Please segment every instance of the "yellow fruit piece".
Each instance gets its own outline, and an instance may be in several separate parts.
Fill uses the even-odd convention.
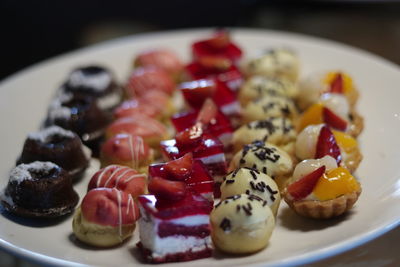
[[[318,181],[313,191],[314,195],[320,200],[322,201],[334,199],[344,194],[349,193],[356,192],[360,190],[360,186],[357,180],[352,176],[348,170],[342,167],[338,167],[330,171],[322,176]]]
[[[323,110],[323,105],[320,103],[316,103],[311,106],[300,116],[299,121],[298,128],[298,132],[299,132],[309,125],[319,124],[323,123],[323,118],[322,114]]]
[[[324,83],[330,85],[333,81],[338,73],[342,73],[341,74],[343,78],[343,90],[344,94],[348,94],[354,91],[355,90],[352,79],[348,74],[341,72],[336,72],[332,71],[327,73],[324,80]]]
[[[336,141],[341,149],[342,150],[343,150],[347,153],[351,153],[358,145],[356,139],[349,135],[343,132],[332,130],[333,133]]]

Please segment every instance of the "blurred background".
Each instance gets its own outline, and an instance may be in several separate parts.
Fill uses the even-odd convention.
[[[381,56],[400,65],[400,1],[323,1],[296,1],[226,0],[222,1],[210,0],[195,1],[181,0],[171,0],[167,1],[157,0],[136,1],[121,0],[107,1],[95,0],[75,1],[57,0],[26,1],[0,0],[0,23],[2,32],[0,44],[1,51],[0,80],[15,72],[35,63],[62,53],[103,41],[132,34],[186,28],[209,27],[246,27],[294,32],[331,39],[361,48]],[[13,257],[0,251],[0,266],[19,266],[32,267],[37,265]],[[397,261],[382,262],[376,266],[395,266],[400,263],[398,258]],[[326,260],[314,266],[335,265],[334,261]],[[391,240],[379,238],[377,243],[388,244],[399,240]],[[390,246],[386,250],[394,255],[396,246]],[[342,259],[350,258],[352,254],[344,253]],[[361,248],[358,253],[364,253]],[[346,262],[351,266],[351,262]]]
[[[31,1],[0,0],[2,36],[0,44],[1,50],[0,79],[38,61],[91,44],[123,36],[145,32],[198,27],[250,27],[295,32],[327,38],[365,49],[400,64],[400,54],[397,50],[400,46],[400,1],[345,1],[314,1],[228,0],[221,1],[209,0],[196,1],[174,0],[164,1],[160,0],[132,1],[125,0],[103,1],[99,0],[69,1],[64,0],[54,1],[49,0]]]

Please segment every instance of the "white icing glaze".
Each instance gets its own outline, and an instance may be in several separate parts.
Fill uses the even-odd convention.
[[[96,74],[85,74],[82,70],[78,69],[78,70],[73,71],[70,75],[68,82],[69,85],[72,86],[72,89],[77,88],[85,88],[96,91],[101,92],[107,89],[110,84],[112,81],[112,77],[108,72],[104,71],[102,71]]]
[[[48,172],[54,168],[58,168],[58,165],[54,164],[55,163],[49,162],[36,161],[28,164],[21,164],[12,169],[10,173],[10,182],[15,182],[20,183],[25,180],[32,180],[33,178],[31,174],[30,175],[30,171],[38,171]]]
[[[50,136],[57,135],[68,138],[73,138],[76,136],[73,132],[54,125],[41,130],[42,131],[37,132],[33,132],[28,134],[28,138],[32,140],[41,141],[39,142],[45,143],[47,142]]]
[[[146,177],[146,175],[137,173],[133,170],[129,168],[124,166],[120,166],[112,172],[112,173],[104,182],[103,180],[105,175],[109,173],[110,169],[116,168],[115,167],[115,165],[110,165],[103,169],[102,170],[98,177],[96,182],[96,186],[97,188],[102,187],[107,187],[108,184],[115,179],[115,183],[114,188],[116,188],[122,183],[127,183],[133,179],[136,178],[142,177]],[[127,176],[128,172],[133,172],[133,174]]]

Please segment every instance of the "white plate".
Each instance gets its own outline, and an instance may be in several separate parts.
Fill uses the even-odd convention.
[[[331,69],[341,69],[351,73],[361,93],[358,109],[365,118],[366,127],[359,139],[364,159],[357,173],[363,187],[363,192],[354,209],[344,218],[326,221],[314,221],[300,218],[292,213],[284,204],[280,210],[277,226],[267,248],[261,252],[246,257],[233,257],[218,255],[213,258],[204,259],[181,264],[195,266],[268,265],[300,264],[313,261],[342,252],[368,241],[395,227],[400,221],[400,137],[400,111],[399,98],[400,70],[393,64],[365,52],[339,44],[314,38],[291,34],[260,30],[235,29],[232,37],[244,50],[247,57],[254,55],[261,50],[278,46],[291,47],[297,51],[303,64],[302,69],[303,75],[313,71]],[[140,51],[150,47],[168,47],[179,53],[184,60],[189,58],[191,42],[208,35],[212,30],[186,30],[181,31],[141,35],[121,39],[76,51],[38,64],[12,76],[0,84],[0,115],[2,126],[0,133],[0,170],[2,186],[7,181],[9,172],[22,148],[23,142],[28,132],[36,130],[44,116],[52,95],[71,69],[77,66],[92,63],[104,64],[114,70],[121,81],[127,76],[133,56]],[[4,215],[0,217],[0,246],[17,255],[47,264],[64,265],[83,264],[113,266],[130,266],[140,263],[135,247],[137,235],[121,247],[103,250],[77,246],[73,241],[70,218],[53,225],[30,225],[26,220],[11,220]],[[80,196],[84,195],[89,176],[77,185]],[[96,161],[88,173],[92,173],[99,167]]]

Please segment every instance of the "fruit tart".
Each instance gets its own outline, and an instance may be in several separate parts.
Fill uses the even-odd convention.
[[[298,136],[295,146],[295,152],[298,159],[302,160],[316,158],[321,158],[324,156],[328,155],[334,158],[340,166],[347,168],[352,174],[357,169],[363,157],[359,149],[357,141],[351,136],[345,133],[331,129],[326,124],[321,124],[317,125],[311,125],[306,127]]]
[[[312,105],[301,114],[297,122],[297,130],[299,132],[309,125],[324,123],[337,130],[345,132],[355,137],[356,137],[363,131],[363,119],[355,110],[351,109],[346,98],[343,95],[334,93],[327,93],[322,95],[321,96],[319,102]]]
[[[359,97],[359,93],[350,75],[342,71],[328,71],[324,72],[313,73],[300,82],[299,87],[299,93],[297,99],[297,103],[300,109],[304,110],[313,104],[319,102],[320,96],[326,93],[331,93],[340,94],[344,96],[351,107],[354,107]]]
[[[330,156],[326,156],[320,159],[304,160],[297,165],[293,173],[291,181],[285,189],[283,195],[286,202],[295,212],[302,216],[318,219],[327,219],[341,215],[351,209],[357,200],[361,192],[361,187],[359,183],[350,173],[347,169],[338,166],[335,159]]]

